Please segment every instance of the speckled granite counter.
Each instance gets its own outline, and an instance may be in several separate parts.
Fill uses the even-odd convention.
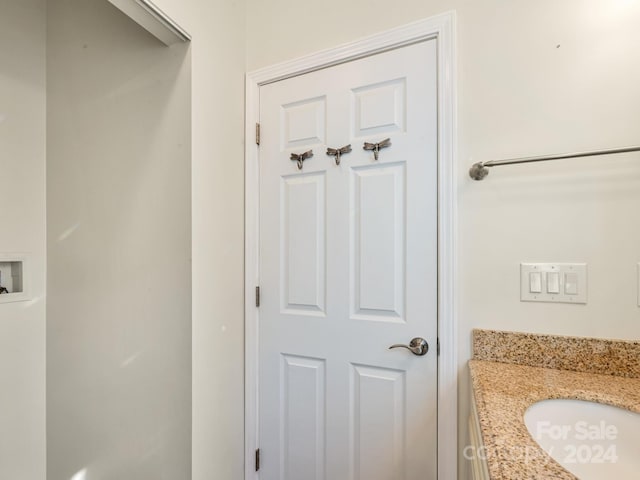
[[[544,452],[530,435],[524,423],[524,414],[528,407],[541,400],[555,398],[579,399],[604,403],[628,409],[640,413],[640,342],[615,341],[476,330],[474,334],[474,359],[469,362],[472,384],[491,480],[546,479],[576,479],[574,475],[568,472]],[[550,364],[557,368],[548,368]]]

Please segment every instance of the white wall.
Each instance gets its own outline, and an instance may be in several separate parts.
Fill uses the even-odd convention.
[[[637,156],[613,159],[606,166],[595,160],[568,161],[562,164],[495,169],[483,183],[472,183],[466,176],[466,168],[476,160],[638,143],[639,70],[633,53],[639,51],[638,4],[629,0],[586,0],[529,2],[453,0],[388,2],[377,0],[311,2],[296,0],[248,1],[246,12],[247,63],[249,71],[451,9],[457,10],[459,50],[460,325],[461,419],[466,419],[466,369],[470,328],[478,327],[637,338],[639,325],[633,290],[635,262],[640,260],[637,223],[638,189]],[[242,441],[238,426],[242,424],[242,360],[243,84],[245,40],[245,6],[243,1],[161,0],[155,1],[194,35],[193,49],[193,321],[193,479],[242,478]],[[23,16],[22,28],[1,28],[0,35],[21,36],[2,40],[2,91],[18,92],[2,108],[14,112],[0,123],[1,145],[16,155],[0,156],[1,173],[13,175],[9,197],[23,199],[21,211],[2,209],[0,250],[33,251],[35,303],[0,305],[1,382],[12,387],[1,394],[14,413],[2,417],[2,432],[13,432],[0,440],[0,477],[44,478],[44,269],[44,69],[29,69],[25,57],[44,59],[43,1],[4,1],[2,5]],[[517,265],[521,260],[586,261],[590,264],[590,302],[587,307],[521,304],[517,300]],[[10,82],[14,90],[4,89],[4,82]],[[17,55],[14,47],[28,50]],[[5,74],[15,68],[15,78]],[[28,108],[29,118],[20,116]]]
[[[452,0],[386,2],[382,0],[326,0],[322,2],[294,0],[263,1],[247,0],[247,63],[250,71],[449,10],[458,11],[458,58],[459,280],[458,302],[460,393],[460,446],[466,442],[466,420],[468,413],[466,363],[470,356],[470,331],[474,327],[631,339],[640,339],[640,310],[637,303],[636,263],[640,260],[640,225],[637,220],[640,203],[640,154],[496,169],[482,182],[472,182],[465,172],[474,161],[640,144],[640,60],[640,2],[628,0],[544,0],[535,2]],[[587,306],[519,303],[519,263],[524,261],[589,263],[589,302]],[[459,478],[468,478],[463,461]]]
[[[191,208],[190,131],[191,113],[189,44],[166,47],[105,0],[48,0],[47,37],[47,263],[47,479],[52,480],[87,479],[120,480],[176,480],[191,478]]]
[[[156,4],[192,34],[192,145],[193,261],[193,480],[242,479],[244,455],[243,418],[244,353],[243,302],[244,146],[244,142],[245,0],[154,0]]]
[[[45,208],[45,113],[45,4],[45,0],[0,0],[0,125],[0,253],[26,252],[30,255],[32,301],[0,304],[0,445],[0,478],[36,480],[44,479],[45,473]]]

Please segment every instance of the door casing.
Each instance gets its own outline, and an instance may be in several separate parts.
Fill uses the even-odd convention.
[[[436,37],[438,44],[438,336],[439,344],[438,367],[438,479],[443,480],[457,480],[457,375],[456,258],[457,218],[456,197],[456,90],[455,11],[443,14],[396,28],[330,49],[248,73],[246,77],[245,178],[245,480],[259,479],[259,472],[255,472],[255,452],[257,447],[258,409],[258,332],[259,310],[256,306],[255,288],[259,285],[259,147],[254,140],[260,111],[259,89],[263,85]]]

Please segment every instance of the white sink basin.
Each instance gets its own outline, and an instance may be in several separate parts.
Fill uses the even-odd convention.
[[[582,480],[602,480],[606,479],[625,480],[640,479],[640,414],[608,405],[585,401],[565,399],[553,399],[538,402],[531,406],[524,414],[525,423],[530,434],[546,452],[566,469]]]

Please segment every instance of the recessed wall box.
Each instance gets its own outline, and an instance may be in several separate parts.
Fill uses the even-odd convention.
[[[638,263],[637,266],[637,276],[638,280],[637,285],[637,289],[638,293],[637,300],[638,307],[640,307],[640,263]]]
[[[0,254],[0,304],[4,303],[29,300],[28,287],[28,265],[27,256],[23,255]]]

